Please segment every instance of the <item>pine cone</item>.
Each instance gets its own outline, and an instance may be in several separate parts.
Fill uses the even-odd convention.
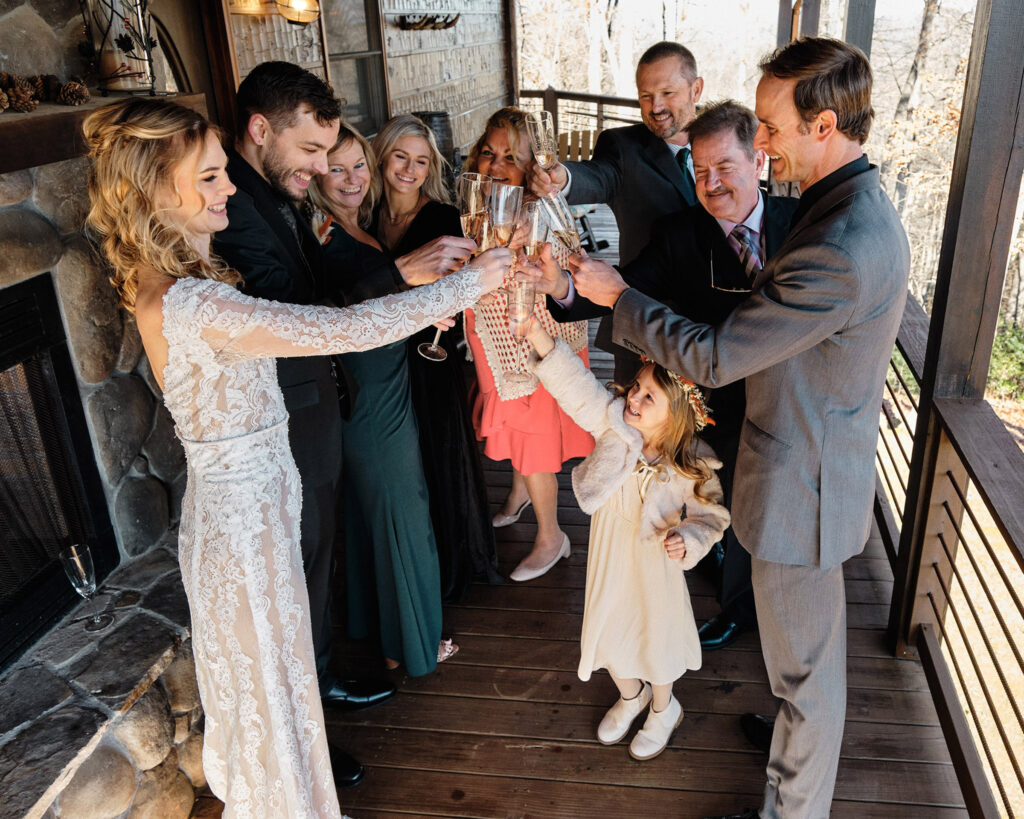
[[[9,101],[9,106],[11,110],[16,112],[25,113],[33,111],[39,104],[37,100],[33,98],[33,93],[21,86],[16,86],[7,90],[7,94]]]
[[[35,98],[40,101],[44,101],[44,77],[41,75],[34,75],[32,76],[26,77],[27,82],[31,85]]]
[[[82,104],[90,99],[90,95],[86,86],[78,82],[73,81],[69,81],[62,86],[57,99],[58,102],[65,105],[76,106]]]
[[[17,88],[28,92],[30,95],[35,96],[36,88],[34,83],[30,78],[11,74],[10,79],[9,90]]]
[[[63,84],[56,75],[43,75],[43,93],[40,97],[40,101],[52,102],[56,102]]]
[[[7,109],[9,105],[9,101],[6,92],[0,89],[0,113]]]

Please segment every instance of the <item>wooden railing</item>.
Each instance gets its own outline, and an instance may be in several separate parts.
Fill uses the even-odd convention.
[[[555,125],[556,133],[595,130],[599,132],[606,128],[640,122],[638,99],[558,90],[549,87],[545,90],[529,89],[518,92],[525,110],[535,110],[542,108],[551,112]]]
[[[900,654],[916,650],[924,666],[965,799],[972,816],[1024,816],[1024,619],[1024,455],[1002,422],[984,399],[933,398],[927,407],[940,434],[930,443],[914,433],[930,425],[919,416],[929,316],[910,296],[887,379],[877,452],[878,480],[875,517],[896,575],[889,636]],[[917,517],[919,498],[927,498],[924,547],[915,551],[903,525]],[[918,448],[928,445],[938,446],[934,471],[915,474],[913,467]]]

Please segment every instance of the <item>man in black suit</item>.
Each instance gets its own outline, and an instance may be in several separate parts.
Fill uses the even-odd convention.
[[[312,175],[327,172],[327,156],[338,136],[341,107],[331,88],[314,74],[287,62],[268,62],[256,67],[238,87],[235,151],[229,151],[228,174],[238,190],[228,201],[229,227],[215,236],[213,251],[242,275],[244,291],[258,297],[299,304],[320,302],[328,291],[320,243],[296,207],[304,199]],[[367,680],[338,680],[328,669],[331,652],[331,584],[342,445],[341,413],[348,411],[357,387],[342,367],[336,370],[330,357],[281,358],[276,366],[289,417],[289,440],[302,483],[301,545],[310,603],[312,635],[324,709],[356,710],[383,702],[396,692],[392,683]],[[388,264],[370,271],[331,271],[332,292],[347,291],[352,303],[383,295],[413,284],[428,283],[476,247],[466,239],[449,237],[396,265]],[[332,765],[337,785],[354,785],[362,778],[362,767],[348,755],[332,747]],[[339,275],[360,273],[350,287],[339,286]]]
[[[758,124],[753,112],[731,100],[709,106],[689,125],[699,204],[658,220],[652,229],[650,242],[634,260],[620,269],[630,286],[694,320],[716,325],[752,292],[754,275],[785,239],[798,200],[764,195],[757,186],[765,158],[752,147]],[[756,620],[750,577],[750,559],[731,528],[726,532],[719,583],[719,602],[723,611],[701,626],[701,646],[707,651],[725,647]],[[708,402],[715,423],[701,433],[724,463],[720,476],[728,504],[745,404],[745,384],[741,381],[708,391]],[[568,276],[541,287],[551,291],[549,306],[557,320],[568,321],[606,315],[609,311],[574,294]],[[591,259],[584,263],[595,267],[605,264]]]
[[[663,41],[652,46],[640,57],[635,75],[643,124],[605,130],[598,137],[591,160],[558,164],[546,172],[535,165],[531,170],[530,187],[538,196],[560,189],[570,204],[607,203],[613,211],[619,231],[619,264],[630,264],[648,244],[654,223],[660,218],[697,204],[688,129],[704,87],[693,54],[679,43]],[[612,344],[610,319],[602,322],[597,335],[597,346],[614,354],[616,380],[631,378],[638,360],[634,353]]]

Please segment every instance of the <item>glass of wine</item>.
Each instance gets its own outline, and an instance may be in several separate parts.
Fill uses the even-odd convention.
[[[528,114],[526,118],[526,128],[536,162],[543,170],[547,171],[556,164],[558,158],[553,119],[552,114],[548,111],[543,110]]]
[[[567,202],[561,192],[542,197],[538,201],[543,209],[554,236],[573,253],[580,253],[581,245],[574,218]]]
[[[510,244],[519,221],[523,198],[523,187],[491,182],[488,211],[491,231],[497,246],[506,247]]]
[[[523,204],[521,214],[521,224],[527,227],[526,243],[523,250],[528,261],[532,264],[538,264],[543,244],[547,241],[548,225],[540,205],[538,201],[530,201]]]
[[[64,570],[77,593],[92,604],[93,612],[91,618],[86,622],[85,630],[90,632],[102,630],[110,625],[113,621],[113,616],[108,613],[101,613],[97,608],[93,600],[96,590],[96,580],[93,560],[88,546],[84,544],[73,544],[61,550],[59,557]]]
[[[491,180],[488,176],[475,173],[463,173],[456,182],[456,192],[462,228],[464,236],[473,239],[478,245],[478,253],[485,249],[487,230],[487,206]],[[439,362],[447,360],[447,352],[440,344],[442,329],[438,328],[431,343],[423,342],[416,347],[419,355],[430,361]]]
[[[513,336],[517,340],[516,359],[516,370],[503,373],[504,378],[511,383],[527,383],[531,378],[530,373],[523,371],[523,343],[528,333],[536,298],[536,292],[533,284],[518,282],[507,291],[509,326]]]

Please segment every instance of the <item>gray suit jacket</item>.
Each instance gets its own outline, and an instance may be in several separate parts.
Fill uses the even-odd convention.
[[[607,203],[615,215],[620,234],[619,243],[620,265],[632,261],[648,243],[652,225],[659,218],[696,204],[696,198],[687,195],[683,172],[665,141],[651,133],[644,124],[605,130],[599,135],[591,161],[564,163],[573,176],[567,200],[571,204]]]
[[[694,323],[631,288],[621,296],[614,310],[614,342],[647,355],[703,385],[718,386],[746,377],[747,404],[738,453],[732,508],[733,524],[740,541],[760,560],[829,568],[862,551],[868,535],[875,482],[874,459],[883,382],[905,302],[910,259],[907,239],[895,209],[881,188],[876,166],[829,190],[794,226],[785,242],[761,272],[758,289],[718,326]]]

